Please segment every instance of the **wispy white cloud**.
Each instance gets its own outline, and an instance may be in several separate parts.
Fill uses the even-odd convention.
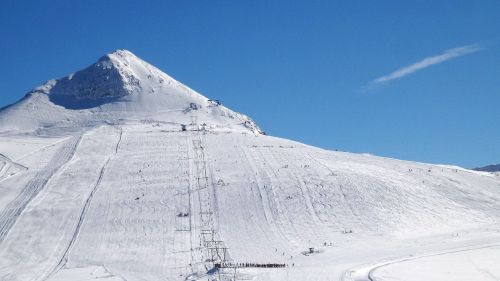
[[[413,73],[417,71],[431,66],[437,64],[459,57],[469,54],[477,52],[484,49],[479,45],[476,44],[472,45],[468,45],[455,48],[449,49],[438,55],[425,58],[417,62],[407,66],[401,68],[387,75],[374,79],[372,82],[373,85],[378,85],[386,83],[396,79],[398,79]]]

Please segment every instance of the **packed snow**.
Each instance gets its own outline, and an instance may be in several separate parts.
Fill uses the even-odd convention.
[[[473,171],[452,166],[426,164],[322,149],[280,138],[265,135],[251,119],[197,93],[124,49],[102,57],[96,64],[67,77],[51,81],[34,90],[19,102],[0,111],[0,280],[77,281],[102,279],[111,280],[332,280],[354,281],[387,280],[499,280],[500,276],[496,266],[500,261],[500,175]]]

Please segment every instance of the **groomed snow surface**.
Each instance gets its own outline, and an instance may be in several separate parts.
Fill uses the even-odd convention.
[[[247,280],[266,281],[305,280],[376,281],[395,280],[500,280],[500,175],[491,173],[472,171],[452,166],[433,165],[320,149],[284,139],[263,135],[252,120],[203,97],[126,51],[121,50],[103,58],[87,69],[68,77],[49,82],[18,103],[0,111],[0,280],[60,281],[107,280]],[[85,99],[90,108],[73,108],[79,99]],[[215,267],[224,260],[223,268]]]
[[[9,158],[14,164],[27,168],[1,181],[2,199],[0,259],[0,280],[89,280],[108,277],[112,280],[205,280],[233,278],[234,270],[226,269],[207,275],[213,264],[207,261],[211,254],[202,243],[210,238],[203,231],[214,230],[215,241],[222,241],[232,263],[285,263],[286,268],[238,268],[237,279],[261,280],[368,280],[362,270],[375,268],[371,275],[373,280],[444,280],[465,280],[465,276],[477,276],[475,280],[493,280],[498,277],[499,243],[500,182],[497,176],[429,165],[318,149],[282,139],[242,132],[174,131],[168,125],[132,124],[119,126],[102,126],[76,135],[49,139],[25,138],[27,156]],[[27,191],[36,177],[40,185]],[[308,255],[309,247],[314,247],[314,253]],[[455,249],[472,249],[459,252]],[[22,212],[14,211],[21,206]],[[11,155],[22,155],[15,151]]]

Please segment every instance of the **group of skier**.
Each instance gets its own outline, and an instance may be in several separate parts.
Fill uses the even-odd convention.
[[[264,264],[256,263],[236,263],[224,262],[222,263],[215,263],[215,267],[218,268],[235,268],[233,267],[242,268],[248,267],[265,268],[281,268],[286,267],[289,265],[282,263],[262,263]]]

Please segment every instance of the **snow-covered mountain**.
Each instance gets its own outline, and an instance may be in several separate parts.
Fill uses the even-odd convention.
[[[130,52],[125,50],[118,50],[112,53],[102,57],[98,62],[82,70],[63,78],[49,81],[31,91],[19,102],[2,110],[0,114],[0,131],[33,130],[50,127],[63,128],[68,128],[94,126],[101,124],[117,124],[128,121],[154,120],[160,122],[174,122],[187,125],[193,122],[193,117],[199,124],[206,124],[207,128],[236,128],[243,127],[255,132],[260,132],[259,128],[248,117],[232,111],[214,101],[209,100],[148,63],[140,59]]]
[[[491,164],[493,165],[488,165],[483,167],[475,168],[473,169],[477,171],[494,172],[500,172],[500,164]]]
[[[494,174],[447,166],[404,161],[373,156],[324,150],[281,138],[264,135],[252,120],[202,96],[125,50],[118,50],[85,69],[67,77],[50,81],[32,91],[19,102],[0,110],[0,280],[36,280],[41,281],[98,280],[314,280],[444,280],[442,274],[451,280],[490,280],[498,275],[500,256],[500,177]]]

